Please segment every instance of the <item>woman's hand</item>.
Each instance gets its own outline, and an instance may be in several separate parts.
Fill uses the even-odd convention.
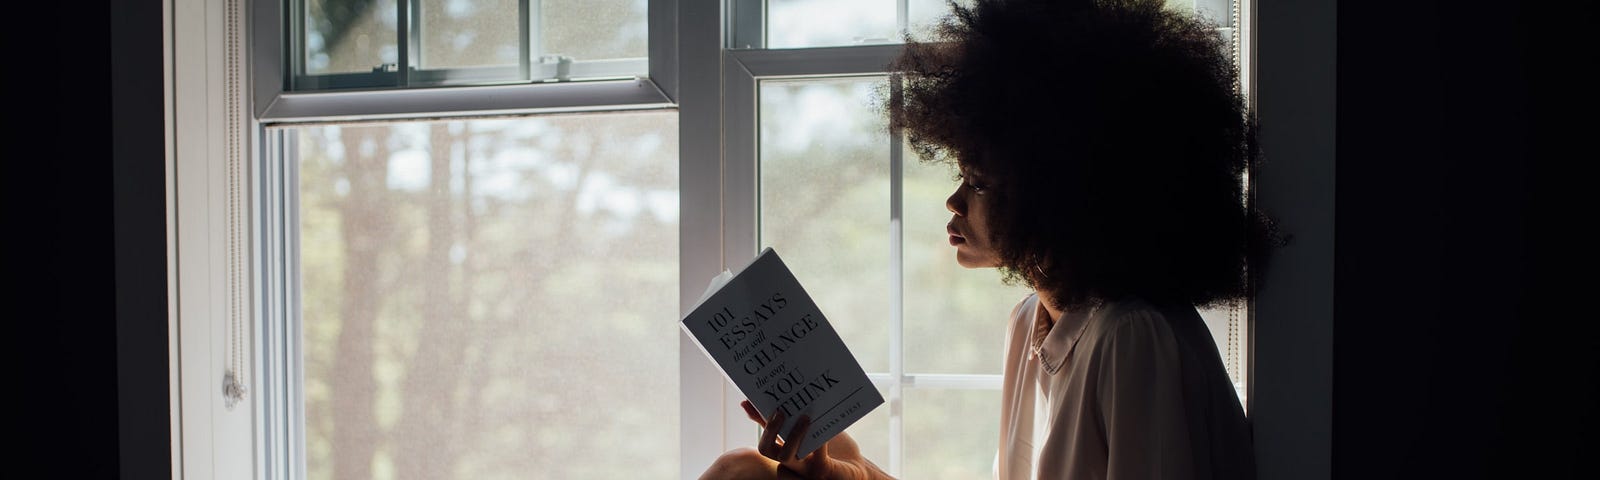
[[[741,405],[750,419],[764,428],[756,450],[764,456],[779,463],[781,478],[783,473],[792,473],[801,478],[820,480],[876,480],[893,478],[861,455],[859,447],[847,433],[841,432],[804,458],[796,458],[801,441],[780,442],[777,429],[786,421],[784,410],[779,408],[770,419],[764,419],[749,401],[742,401]],[[803,439],[810,426],[810,418],[802,416],[786,437],[792,439]]]

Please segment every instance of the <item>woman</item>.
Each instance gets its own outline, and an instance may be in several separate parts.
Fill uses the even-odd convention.
[[[1246,300],[1249,291],[1246,271],[1259,272],[1272,234],[1269,221],[1245,208],[1242,174],[1256,158],[1252,118],[1237,90],[1238,73],[1215,27],[1196,17],[1165,9],[1159,0],[977,0],[971,8],[954,7],[929,43],[910,42],[892,67],[904,80],[903,94],[887,105],[892,127],[901,129],[921,157],[955,164],[963,181],[945,203],[953,216],[946,228],[962,267],[1000,269],[1007,281],[1023,283],[1036,291],[1013,309],[1007,339],[996,475],[999,479],[1247,479],[1255,477],[1250,432],[1236,393],[1196,308]],[[769,427],[755,449],[738,449],[722,456],[703,478],[785,478],[864,479],[889,478],[843,434],[803,459]],[[782,425],[782,418],[765,419],[746,402],[746,414],[759,425]],[[804,419],[784,437],[799,438],[807,427]]]

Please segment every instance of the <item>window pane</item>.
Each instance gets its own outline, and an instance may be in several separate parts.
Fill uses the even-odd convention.
[[[518,0],[421,0],[419,19],[422,50],[417,64],[424,69],[494,66],[517,66],[520,62],[520,23],[518,15]]]
[[[873,462],[886,471],[890,468],[889,430],[890,405],[886,403],[876,408],[870,413],[847,428],[846,432],[856,441],[863,456]],[[880,393],[886,399],[890,398],[886,390],[880,388]]]
[[[534,49],[538,54],[567,56],[579,61],[636,58],[647,58],[648,52],[647,0],[544,0],[539,2],[542,20],[538,26],[540,45]]]
[[[1010,314],[1016,303],[1031,292],[1024,287],[1003,285],[997,269],[966,269],[956,264],[954,248],[949,245],[946,224],[952,217],[944,202],[958,184],[953,167],[919,162],[909,148],[904,165],[904,249],[905,281],[904,324],[906,370],[911,373],[1002,374],[1002,352]]]
[[[770,0],[767,5],[767,48],[792,48],[891,43],[898,43],[896,8],[896,0]]]
[[[677,321],[678,232],[676,116],[673,112],[635,112],[483,120],[298,127],[302,341],[307,472],[313,479],[422,478],[558,478],[668,478],[678,473],[678,432]]]
[[[1000,393],[993,390],[908,389],[906,393],[904,478],[927,479],[966,479],[991,478],[999,432]]]
[[[761,82],[760,93],[760,242],[779,252],[867,372],[887,372],[891,298],[890,253],[890,180],[888,137],[879,114],[868,106],[873,87],[883,82],[880,78]]]
[[[306,0],[305,47],[305,71],[309,74],[354,73],[367,73],[384,64],[398,63],[397,32],[397,5],[395,0]]]

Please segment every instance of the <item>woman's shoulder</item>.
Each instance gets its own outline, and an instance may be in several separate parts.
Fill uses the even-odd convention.
[[[1011,313],[1010,318],[1016,320],[1025,316],[1033,310],[1033,305],[1038,301],[1037,297],[1037,293],[1030,292],[1019,300],[1015,305]]]
[[[1124,296],[1110,300],[1105,300],[1096,307],[1086,326],[1085,336],[1094,338],[1098,343],[1118,340],[1149,341],[1175,337],[1166,317],[1173,314],[1171,308],[1164,308],[1142,298],[1134,296]]]
[[[1014,339],[1019,332],[1028,332],[1033,329],[1032,322],[1036,306],[1038,301],[1036,293],[1030,293],[1018,301],[1013,308],[1007,323],[1008,338]]]

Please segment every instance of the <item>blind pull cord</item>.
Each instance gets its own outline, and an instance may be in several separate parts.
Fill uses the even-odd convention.
[[[247,388],[245,348],[248,344],[245,318],[249,311],[247,241],[243,234],[249,216],[244,207],[244,189],[248,188],[244,181],[243,143],[244,127],[242,106],[243,98],[241,75],[243,56],[241,0],[227,0],[226,53],[226,85],[224,102],[226,114],[225,127],[228,185],[226,222],[228,227],[227,246],[228,321],[225,333],[228,339],[226,356],[227,360],[222,381],[222,391],[227,409],[231,410],[246,397]]]

